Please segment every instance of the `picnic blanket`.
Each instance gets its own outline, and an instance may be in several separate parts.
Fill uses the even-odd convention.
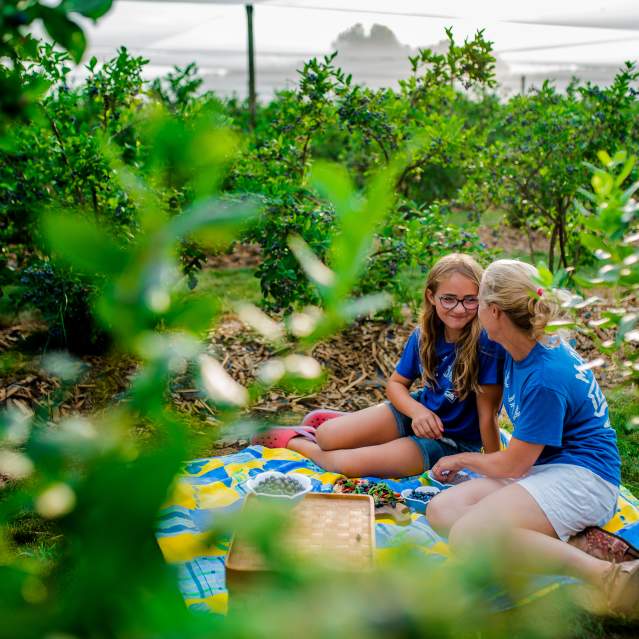
[[[226,539],[211,543],[210,529],[218,516],[239,510],[247,491],[244,484],[250,477],[267,470],[302,473],[310,477],[315,492],[332,492],[333,485],[342,475],[325,471],[308,459],[288,449],[271,449],[260,446],[251,446],[237,453],[220,457],[195,460],[187,464],[159,518],[157,539],[165,560],[177,568],[179,587],[187,606],[216,613],[225,613],[228,605],[224,562],[231,539]],[[413,512],[411,524],[399,526],[391,519],[377,519],[375,529],[378,556],[392,552],[392,547],[408,543],[419,547],[433,556],[445,559],[448,554],[447,542],[431,528],[423,515]],[[639,548],[639,501],[629,491],[622,489],[616,514],[605,528]],[[573,580],[566,577],[536,577],[529,596],[537,597]],[[383,480],[396,491],[430,484],[442,488],[446,488],[425,474],[400,480]],[[497,605],[508,608],[507,601]]]

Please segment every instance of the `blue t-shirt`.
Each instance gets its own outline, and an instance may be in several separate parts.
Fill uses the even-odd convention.
[[[481,444],[475,392],[469,393],[464,400],[459,400],[454,390],[453,381],[453,374],[456,351],[455,343],[445,342],[443,332],[438,336],[435,349],[437,361],[435,373],[435,382],[418,391],[416,399],[440,417],[444,427],[444,436],[475,444]],[[480,385],[501,384],[505,351],[500,345],[489,340],[486,333],[482,330],[478,345],[479,366],[478,381]],[[420,329],[415,329],[408,339],[396,368],[397,373],[412,381],[422,378],[423,368],[420,356]]]
[[[515,362],[507,352],[504,367],[504,402],[509,417],[514,427],[513,436],[528,443],[545,445],[535,465],[554,463],[571,464],[586,468],[615,485],[619,485],[621,464],[616,442],[616,434],[609,421],[607,402],[591,370],[583,370],[583,359],[564,341],[558,340],[553,347],[537,343],[525,359]]]

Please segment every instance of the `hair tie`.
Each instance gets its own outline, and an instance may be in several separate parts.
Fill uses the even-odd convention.
[[[541,297],[543,293],[543,289],[541,287],[539,288],[538,288],[536,292],[538,297]]]

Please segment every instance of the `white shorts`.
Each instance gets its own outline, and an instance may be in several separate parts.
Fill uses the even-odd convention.
[[[533,467],[526,476],[512,481],[524,487],[536,501],[550,522],[559,538],[564,541],[590,526],[602,526],[612,518],[615,512],[619,492],[619,488],[587,469],[582,467],[570,464],[546,464]]]

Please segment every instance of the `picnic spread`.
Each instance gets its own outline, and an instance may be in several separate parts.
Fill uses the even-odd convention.
[[[448,488],[425,473],[419,476],[393,480],[376,478],[346,479],[341,475],[325,471],[310,460],[289,449],[272,449],[254,445],[236,453],[220,457],[200,459],[187,463],[160,515],[156,535],[165,560],[177,568],[179,588],[187,606],[219,614],[226,613],[229,600],[227,585],[227,558],[232,538],[211,540],[210,531],[216,520],[237,512],[255,498],[249,482],[266,471],[275,471],[275,475],[301,475],[311,481],[311,491],[303,495],[304,510],[299,514],[301,525],[307,527],[307,538],[322,520],[316,513],[326,511],[333,518],[328,528],[337,536],[329,542],[335,544],[361,542],[363,534],[339,537],[340,530],[351,530],[353,524],[343,520],[351,510],[333,500],[320,497],[359,497],[358,509],[366,508],[365,501],[369,500],[375,511],[372,545],[377,559],[393,552],[393,548],[405,544],[413,545],[436,559],[445,560],[449,553],[446,541],[431,528],[418,504],[425,504],[439,490]],[[639,500],[622,487],[616,514],[603,529],[615,535],[612,539],[639,547]],[[540,596],[574,580],[567,577],[551,576],[535,578],[531,597]],[[271,481],[263,486],[281,486],[294,495],[295,484],[285,480]],[[359,526],[366,515],[357,513]],[[316,535],[317,539],[324,538],[320,529]],[[303,514],[307,509],[313,516]]]

